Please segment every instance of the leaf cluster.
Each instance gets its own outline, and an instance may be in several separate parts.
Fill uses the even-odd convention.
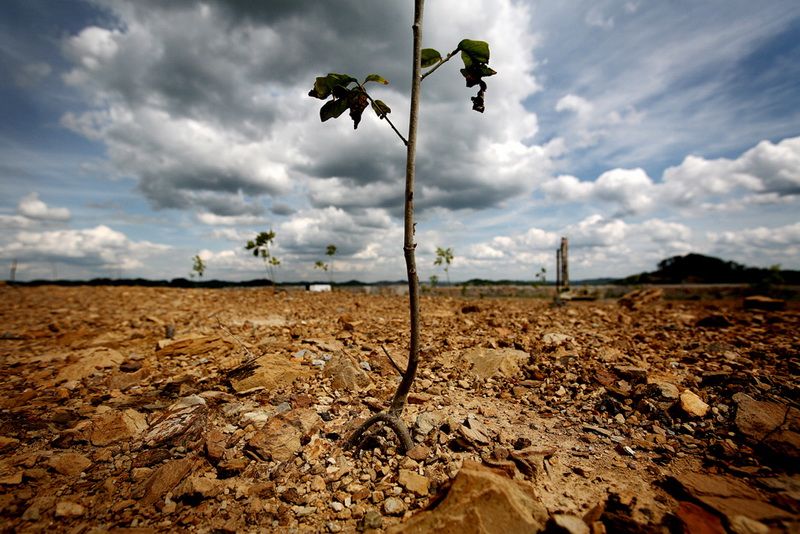
[[[312,97],[327,101],[320,110],[320,117],[322,122],[341,116],[345,111],[349,110],[349,116],[353,120],[354,130],[358,127],[365,109],[370,103],[374,112],[382,119],[392,111],[382,100],[371,100],[364,87],[367,83],[373,82],[388,86],[389,81],[377,74],[369,74],[361,84],[357,79],[347,74],[330,73],[325,76],[316,78],[313,88],[307,94]]]
[[[275,239],[276,235],[274,231],[270,231],[268,232],[260,232],[254,240],[248,240],[245,246],[245,250],[252,250],[254,256],[258,257],[260,255],[265,258],[269,257],[268,248],[272,241]]]
[[[458,48],[445,58],[436,50],[432,48],[423,49],[421,60],[423,68],[435,68],[440,64],[448,60],[454,53],[459,52],[464,65],[460,72],[465,79],[467,87],[479,86],[479,91],[477,95],[471,98],[473,105],[473,110],[483,113],[485,109],[484,96],[487,87],[483,78],[495,75],[496,71],[488,66],[490,56],[489,45],[484,41],[465,39],[458,44]]]

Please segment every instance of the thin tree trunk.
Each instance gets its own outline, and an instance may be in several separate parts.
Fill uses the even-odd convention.
[[[413,58],[412,81],[406,169],[404,223],[404,253],[407,271],[409,293],[410,325],[409,356],[406,371],[393,398],[389,411],[393,415],[399,417],[402,412],[417,370],[419,353],[420,324],[419,311],[419,285],[416,267],[414,236],[415,232],[414,209],[415,159],[420,93],[421,69],[422,27],[424,0],[415,0],[414,22],[412,27],[413,35]]]

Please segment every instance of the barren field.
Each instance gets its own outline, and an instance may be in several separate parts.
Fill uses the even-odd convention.
[[[4,531],[119,532],[504,532],[744,532],[800,532],[800,389],[800,313],[791,307],[781,311],[744,310],[741,301],[665,301],[647,293],[627,301],[572,302],[556,308],[546,299],[423,297],[422,364],[404,416],[418,445],[401,455],[391,433],[383,429],[370,436],[361,452],[344,448],[343,441],[355,424],[385,407],[400,377],[389,357],[404,367],[408,325],[406,297],[339,292],[314,294],[297,291],[0,286],[0,522]]]

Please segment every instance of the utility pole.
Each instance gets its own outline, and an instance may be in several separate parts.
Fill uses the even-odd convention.
[[[17,259],[13,259],[10,270],[10,281],[14,282],[15,280],[16,273],[17,269]]]
[[[568,240],[566,237],[562,237],[561,241],[560,252],[561,280],[561,284],[566,292],[569,290],[569,281],[568,258]]]
[[[561,253],[561,252],[560,248],[556,250],[556,293],[559,293],[561,289],[562,279]]]

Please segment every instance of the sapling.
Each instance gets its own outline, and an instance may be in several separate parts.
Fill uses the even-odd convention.
[[[373,98],[366,89],[368,83],[389,84],[387,80],[378,74],[370,74],[361,81],[347,74],[330,73],[326,76],[318,77],[308,95],[326,101],[319,111],[322,122],[339,117],[347,110],[356,130],[360,122],[364,111],[369,105],[380,120],[385,120],[406,147],[405,191],[404,198],[404,237],[403,248],[406,267],[409,293],[410,335],[407,365],[388,409],[369,418],[354,431],[347,440],[351,446],[362,446],[364,433],[375,424],[382,423],[388,425],[399,439],[401,449],[406,452],[414,445],[406,425],[402,420],[402,413],[415,377],[419,361],[420,327],[419,300],[419,283],[416,265],[414,234],[414,194],[417,132],[421,82],[459,53],[464,65],[460,72],[465,79],[467,87],[479,86],[478,94],[471,98],[473,110],[483,113],[485,106],[484,97],[487,86],[483,78],[497,74],[488,66],[489,56],[489,46],[486,42],[464,39],[444,57],[435,49],[422,47],[423,0],[414,0],[412,75],[409,124],[407,137],[403,136],[388,116],[392,110],[384,102]],[[428,69],[424,74],[421,69]]]
[[[245,246],[245,250],[252,250],[254,257],[261,257],[263,261],[270,281],[274,286],[275,282],[274,269],[280,264],[280,260],[272,255],[269,248],[276,236],[275,232],[271,230],[268,232],[261,232],[252,240],[248,240]]]
[[[203,275],[206,268],[206,264],[203,260],[198,254],[193,257],[193,268],[192,266],[193,273],[192,275],[193,277],[195,272],[200,280]]]
[[[337,248],[334,244],[329,244],[326,248],[326,255],[330,257],[330,263],[329,280],[332,285],[333,282],[334,265],[333,256],[337,253]]]
[[[453,250],[452,248],[445,249],[437,246],[436,258],[433,265],[440,266],[444,265],[443,269],[446,275],[448,285],[450,285],[449,267],[453,260],[454,259]]]

